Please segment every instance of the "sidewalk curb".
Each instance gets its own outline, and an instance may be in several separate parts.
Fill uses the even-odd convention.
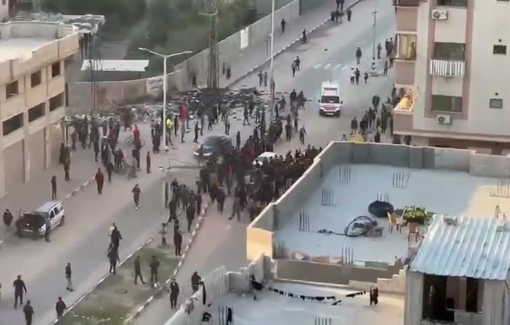
[[[63,315],[64,316],[68,313],[87,296],[100,284],[110,275],[109,271],[90,289],[86,291],[83,295],[80,296],[80,298],[67,308]],[[128,255],[125,259],[120,262],[117,267],[120,267],[135,254],[139,251],[144,247],[149,244],[153,241],[153,238],[150,238],[141,245],[134,251]],[[51,323],[53,325],[58,324],[59,320],[58,318]]]
[[[69,199],[76,195],[87,187],[91,182],[95,181],[95,176],[89,179],[77,188],[71,192],[61,199],[62,202],[64,202]],[[5,241],[10,238],[14,234],[9,234],[2,240],[0,240],[0,249]]]
[[[244,79],[253,73],[258,70],[263,66],[270,62],[271,58],[267,58],[266,60],[252,68],[235,79],[231,81],[227,81],[226,88],[228,88]],[[274,53],[273,57],[275,58],[296,44],[301,41],[301,36],[286,46],[278,52]],[[306,34],[307,36],[319,28],[328,23],[331,22],[331,18],[326,19],[326,20],[310,30]],[[345,11],[353,7],[359,3],[364,0],[356,0],[349,5],[345,7]]]
[[[202,213],[198,218],[198,222],[196,223],[194,228],[182,255],[181,254],[181,259],[173,273],[172,276],[163,283],[163,287],[167,286],[173,278],[175,278],[185,261],[186,256],[195,240],[196,239],[205,219],[206,214],[210,205],[209,203],[205,205]],[[127,318],[124,322],[124,324],[130,324],[137,318],[141,315],[141,314],[156,298],[157,292],[150,297],[141,305],[136,309],[132,315]]]

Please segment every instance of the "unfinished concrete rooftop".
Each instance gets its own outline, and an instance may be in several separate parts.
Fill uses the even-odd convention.
[[[508,179],[510,175],[510,157],[477,154],[473,151],[453,149],[380,144],[361,144],[346,142],[331,142],[305,174],[276,202],[265,209],[248,229],[248,256],[265,252],[279,258],[277,251],[284,247],[287,253],[298,253],[293,257],[299,259],[299,255],[310,257],[327,256],[330,263],[337,263],[334,259],[352,259],[354,263],[372,261],[392,264],[398,258],[407,256],[409,246],[406,229],[401,233],[397,231],[388,232],[388,219],[374,218],[368,211],[369,204],[378,199],[389,202],[397,209],[412,205],[424,207],[431,212],[447,215],[461,215],[478,218],[492,218],[510,213],[510,192]],[[384,229],[381,237],[361,237],[351,238],[343,236],[345,227],[357,216],[370,216]],[[327,235],[318,233],[319,228],[339,233]],[[268,247],[268,240],[272,240],[272,247]]]
[[[45,22],[37,22],[9,22],[0,24],[0,62],[19,59],[20,60],[27,60],[32,58],[34,52],[48,45],[56,40],[59,40],[69,36],[77,36],[72,26],[61,23]]]

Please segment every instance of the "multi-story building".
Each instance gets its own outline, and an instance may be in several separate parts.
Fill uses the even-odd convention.
[[[510,2],[506,0],[395,0],[396,10],[397,30],[395,44],[395,66],[397,87],[407,88],[411,101],[405,100],[405,105],[397,105],[394,111],[394,129],[396,134],[413,136],[413,144],[462,148],[471,148],[485,153],[502,154],[510,153],[510,116],[507,111],[510,107],[510,88],[507,83],[510,78],[510,53],[506,53],[510,42],[508,31],[510,31]]]
[[[21,182],[27,182],[41,171],[58,162],[59,148],[63,140],[63,129],[61,124],[64,116],[65,107],[65,59],[75,54],[79,49],[79,35],[74,31],[72,26],[58,23],[26,22],[8,22],[0,25],[0,115],[2,122],[0,126],[0,196],[4,195],[9,189]]]

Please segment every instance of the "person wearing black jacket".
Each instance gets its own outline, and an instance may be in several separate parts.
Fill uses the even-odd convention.
[[[115,249],[116,250],[117,250],[120,244],[120,240],[122,240],[123,239],[121,234],[115,224],[114,223],[111,233],[110,238],[111,236],[111,243]]]
[[[140,256],[136,256],[134,263],[134,267],[135,275],[134,284],[137,285],[137,281],[138,277],[140,279],[142,284],[145,284],[141,271],[141,267]]]
[[[176,308],[177,306],[177,302],[180,291],[178,283],[174,280],[176,279],[172,279],[170,283],[170,304],[172,309]]]
[[[27,293],[27,290],[24,282],[21,278],[21,275],[18,275],[16,280],[13,283],[15,300],[14,307],[16,310],[18,302],[18,300],[22,306],[23,304],[23,293]]]
[[[151,259],[150,265],[149,263],[151,278],[150,276],[151,287],[154,287],[158,281],[158,269],[160,265],[160,264],[159,260],[157,260],[156,256],[153,255]]]
[[[199,288],[199,284],[201,280],[201,278],[196,271],[192,274],[191,279],[191,283],[193,291],[193,293],[197,292]]]
[[[26,300],[28,301],[23,309],[24,316],[25,314],[26,325],[31,325],[32,323],[32,322],[34,311],[32,306],[30,300]]]
[[[107,256],[109,260],[110,264],[109,274],[110,273],[116,274],[116,269],[119,259],[117,247],[116,247],[112,244],[110,244],[110,247],[109,247]]]
[[[62,299],[62,297],[58,297],[58,301],[56,303],[55,308],[57,316],[58,319],[62,318],[62,317],[64,313],[67,308],[67,307],[65,303]]]
[[[177,256],[181,256],[182,237],[182,236],[179,230],[178,229],[174,229],[174,237],[173,237],[175,249],[175,255]]]
[[[8,232],[10,229],[10,227],[12,223],[13,219],[12,213],[11,213],[9,209],[6,209],[3,215],[3,221],[5,226]]]

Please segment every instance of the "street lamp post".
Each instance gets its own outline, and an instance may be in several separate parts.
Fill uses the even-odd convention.
[[[271,54],[270,67],[271,79],[270,83],[271,97],[271,102],[270,113],[271,119],[272,121],[274,117],[275,103],[275,92],[274,69],[274,44],[275,22],[275,1],[277,0],[272,0],[271,23],[271,41],[270,48]]]
[[[154,51],[144,48],[139,48],[140,51],[144,51],[163,58],[164,63],[163,64],[163,119],[162,124],[163,134],[165,153],[168,151],[167,138],[166,120],[167,120],[166,112],[167,104],[167,59],[171,57],[194,53],[191,51],[185,51],[166,55],[158,53]]]

